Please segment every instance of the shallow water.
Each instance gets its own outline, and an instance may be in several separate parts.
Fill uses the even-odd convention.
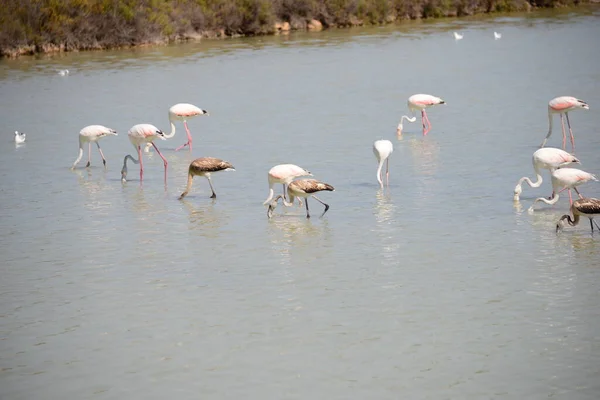
[[[0,398],[13,399],[233,398],[288,399],[409,398],[596,399],[600,388],[599,304],[600,234],[591,234],[587,220],[556,235],[556,220],[568,210],[568,197],[528,214],[533,198],[551,194],[548,172],[540,189],[525,188],[519,204],[512,201],[512,190],[520,176],[534,177],[530,159],[547,132],[547,101],[558,95],[572,95],[587,100],[592,110],[572,112],[570,116],[582,169],[600,174],[600,54],[595,50],[600,32],[599,9],[408,23],[401,25],[195,43],[176,46],[0,61],[0,116],[4,139],[0,147],[0,254]],[[169,162],[167,184],[163,182],[163,165],[156,153],[145,154],[144,185],[140,185],[137,166],[129,165],[129,182],[119,181],[123,155],[134,152],[126,133],[134,123],[151,123],[168,132],[167,108],[178,102],[191,102],[211,113],[188,122],[194,138],[193,153],[174,151],[186,138],[181,123],[173,140],[156,142]],[[322,219],[320,203],[309,199],[313,218],[307,221],[303,208],[278,209],[271,221],[266,217],[267,171],[278,163],[297,163],[337,189],[318,196],[332,207]],[[394,129],[406,110],[406,99],[416,92],[440,96],[449,104],[428,110],[433,130],[423,138],[419,123],[405,124],[405,134],[397,139]],[[211,200],[207,180],[197,177],[190,195],[180,202],[190,161],[205,155],[232,161],[237,171],[213,174],[217,200]],[[86,170],[87,152],[75,172],[69,169],[77,154],[77,132],[90,123],[107,125],[120,133],[100,142],[108,163],[105,171],[96,148],[92,148],[92,167]],[[371,142],[382,137],[393,141],[389,189],[379,190]],[[600,198],[600,183],[581,185],[583,195]],[[28,142],[17,147],[12,141],[13,130],[26,131]],[[561,135],[557,123],[548,145],[560,147]],[[454,41],[452,31],[464,32],[464,40]],[[68,67],[68,77],[56,74]],[[494,41],[494,30],[504,35]]]

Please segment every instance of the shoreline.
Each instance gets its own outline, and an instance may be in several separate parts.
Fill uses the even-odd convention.
[[[548,1],[545,5],[539,6],[524,0],[488,0],[484,3],[475,3],[469,8],[459,3],[436,8],[430,5],[436,0],[422,3],[404,5],[401,10],[397,8],[384,10],[375,16],[370,12],[346,13],[342,15],[334,15],[329,11],[292,13],[287,10],[276,12],[271,9],[271,14],[257,17],[249,23],[227,24],[218,28],[210,27],[218,22],[205,23],[205,14],[198,16],[204,23],[204,29],[191,29],[195,24],[183,24],[177,33],[172,32],[175,24],[182,24],[181,19],[173,18],[152,30],[144,31],[139,27],[140,23],[146,23],[146,15],[139,17],[136,22],[138,31],[131,31],[126,34],[113,33],[99,22],[97,26],[89,26],[87,31],[77,36],[78,24],[89,23],[87,15],[85,21],[74,17],[71,23],[74,27],[71,32],[62,26],[59,35],[46,32],[41,25],[37,27],[42,33],[25,35],[19,39],[18,33],[26,31],[33,32],[35,27],[28,26],[17,28],[18,21],[14,22],[15,26],[4,26],[13,9],[0,16],[3,29],[0,33],[0,57],[13,59],[25,56],[48,55],[59,53],[133,48],[199,41],[243,37],[284,35],[294,31],[311,31],[316,32],[332,28],[341,29],[362,26],[400,25],[410,20],[432,20],[448,18],[458,18],[479,15],[509,14],[515,12],[529,12],[547,9],[565,9],[597,4],[599,0],[592,0],[588,2],[576,2],[566,5],[562,3]],[[270,5],[270,0],[255,0]],[[11,27],[15,38],[9,39]],[[118,19],[112,24],[122,24]],[[100,18],[106,17],[103,13]]]

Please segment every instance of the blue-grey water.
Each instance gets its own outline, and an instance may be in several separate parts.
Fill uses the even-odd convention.
[[[540,189],[525,187],[520,203],[513,203],[512,191],[520,176],[534,177],[530,158],[547,132],[547,101],[562,94],[587,100],[591,110],[570,113],[581,170],[600,174],[600,12],[597,8],[442,21],[197,43],[106,52],[88,52],[0,61],[0,398],[4,400],[59,399],[441,399],[597,399],[600,388],[600,233],[591,234],[588,220],[556,234],[556,220],[569,209],[568,196],[528,214],[533,199],[551,194],[548,171]],[[151,123],[168,132],[167,108],[182,101],[207,109],[211,115],[188,121],[194,140],[193,152],[173,150],[186,139],[181,122],[174,138],[156,143],[169,162],[167,184],[163,180],[163,164],[156,153],[145,154],[145,177],[140,185],[137,165],[129,164],[129,182],[119,180],[123,156],[134,152],[126,133],[136,123]],[[307,221],[303,208],[278,208],[270,221],[262,204],[268,193],[267,170],[279,163],[297,163],[336,189],[318,196],[332,207],[322,219],[320,203],[308,200],[314,217]],[[442,97],[448,104],[429,109],[432,131],[423,138],[419,123],[407,124],[400,139],[395,131],[410,94],[427,93]],[[231,161],[237,170],[212,175],[218,198],[212,201],[206,179],[197,176],[190,195],[180,202],[190,161],[206,155]],[[69,170],[78,151],[77,132],[90,123],[106,125],[120,134],[100,140],[108,164],[105,171],[94,145],[91,167],[86,169],[87,149],[77,170]],[[376,163],[370,147],[375,139],[390,139],[396,148],[390,159],[390,187],[380,191],[375,175]],[[583,195],[600,198],[600,182],[579,186]],[[15,129],[27,133],[27,143],[18,146],[12,141]],[[549,146],[561,146],[560,126],[557,122]],[[464,33],[464,40],[454,41],[452,31]],[[62,77],[56,71],[67,68],[71,74]]]

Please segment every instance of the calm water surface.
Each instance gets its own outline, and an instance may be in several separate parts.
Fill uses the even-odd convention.
[[[526,211],[534,198],[551,192],[547,171],[541,189],[525,188],[520,204],[512,202],[512,190],[520,176],[532,176],[531,155],[547,133],[546,102],[557,95],[573,95],[588,101],[592,109],[570,114],[582,170],[600,174],[600,51],[600,10],[593,8],[579,11],[443,21],[212,42],[114,52],[96,52],[0,61],[0,188],[2,195],[0,210],[0,399],[244,399],[547,399],[596,399],[600,390],[600,234],[591,235],[587,221],[556,235],[555,221],[568,210],[568,197],[531,214]],[[181,126],[173,139],[157,143],[170,163],[167,184],[163,183],[162,162],[156,153],[146,155],[144,185],[140,185],[136,166],[130,165],[130,182],[120,183],[123,156],[133,151],[126,134],[131,125],[148,122],[168,131],[167,109],[177,102],[190,102],[210,111],[211,115],[189,121],[194,140],[193,153],[173,151],[186,139]],[[317,218],[323,206],[310,199],[314,219],[306,220],[303,208],[278,209],[272,221],[266,218],[267,170],[279,163],[297,163],[337,189],[319,196],[332,207],[322,219]],[[431,133],[423,138],[418,123],[406,125],[404,137],[396,138],[395,127],[406,110],[406,98],[415,93],[430,93],[444,98],[449,105],[430,109]],[[205,155],[232,161],[237,171],[214,175],[217,199],[212,201],[206,180],[198,177],[189,197],[179,202],[190,160]],[[83,126],[100,123],[118,130],[119,136],[100,141],[108,163],[105,171],[95,148],[90,169],[84,168],[88,152],[75,172],[69,169],[77,154],[77,134]],[[383,137],[394,141],[389,190],[379,190],[371,142]],[[580,187],[585,196],[600,197],[600,183]],[[15,146],[11,136],[17,129],[29,135],[25,145]],[[558,129],[548,144],[561,146]],[[454,41],[452,31],[464,32],[464,40]],[[68,77],[56,74],[63,67],[72,71]]]

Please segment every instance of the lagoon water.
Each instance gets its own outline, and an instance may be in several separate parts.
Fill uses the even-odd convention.
[[[547,132],[547,101],[562,94],[586,99],[592,109],[570,113],[581,169],[600,174],[600,9],[596,8],[429,22],[198,43],[170,46],[0,61],[0,193],[0,399],[397,399],[598,399],[600,382],[600,233],[591,234],[588,221],[555,234],[556,220],[569,209],[568,196],[528,214],[533,198],[551,194],[548,171],[541,189],[525,187],[520,203],[511,199],[518,178],[533,175],[531,156]],[[174,139],[156,142],[170,163],[165,186],[159,155],[146,153],[144,182],[140,185],[137,166],[130,165],[129,182],[119,181],[123,156],[133,152],[126,133],[134,123],[151,123],[168,132],[167,109],[177,102],[189,102],[208,110],[211,116],[189,120],[194,142],[193,153],[173,151],[186,139],[180,122]],[[271,221],[266,217],[267,171],[278,163],[297,163],[337,189],[318,196],[332,207],[321,219],[321,204],[309,199],[313,218],[306,220],[303,208],[278,209]],[[433,130],[423,138],[419,123],[405,124],[405,133],[398,139],[394,129],[407,110],[406,99],[416,92],[440,96],[449,104],[428,110]],[[237,170],[213,175],[217,199],[212,201],[206,179],[197,177],[189,197],[179,202],[190,161],[205,155],[232,161]],[[79,129],[90,124],[104,124],[120,132],[99,142],[108,160],[105,171],[94,145],[91,168],[86,169],[87,151],[75,172],[69,169],[77,154]],[[375,179],[376,163],[371,147],[375,139],[390,139],[396,147],[390,161],[390,188],[381,191]],[[600,182],[579,187],[584,196],[600,197]],[[17,146],[12,141],[14,129],[27,133],[27,143]],[[558,123],[548,145],[561,147]],[[464,40],[454,41],[452,31],[464,33]],[[504,35],[494,41],[494,30]]]

